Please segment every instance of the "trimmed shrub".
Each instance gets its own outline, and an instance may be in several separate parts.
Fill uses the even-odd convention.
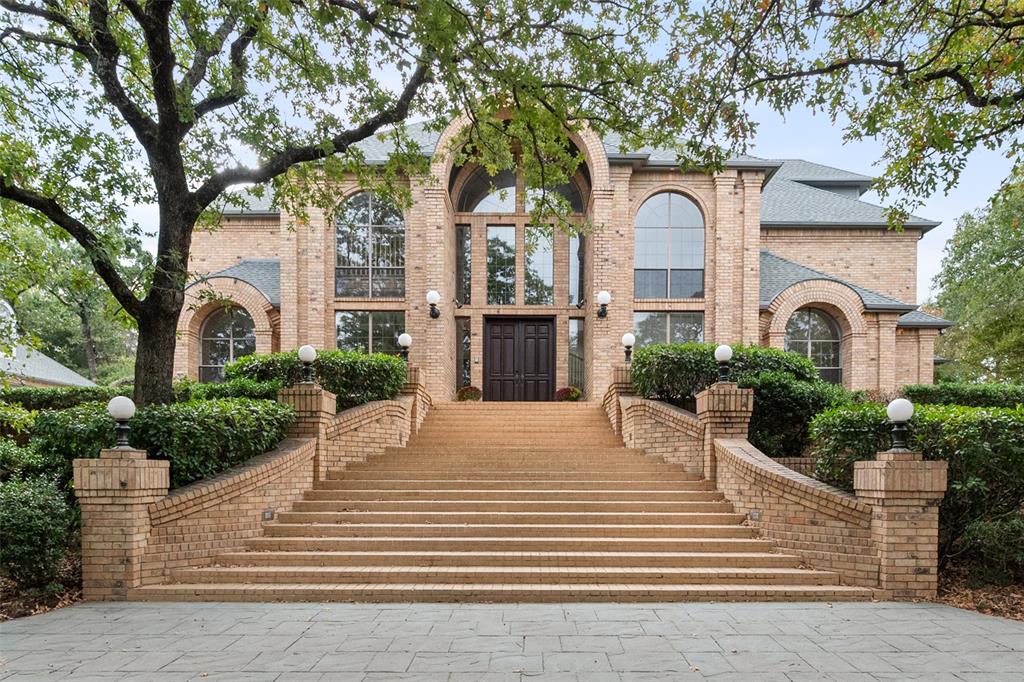
[[[0,571],[21,588],[45,587],[55,581],[67,544],[71,514],[63,494],[52,481],[39,477],[23,480],[15,478],[0,484]]]
[[[739,382],[739,386],[754,389],[754,401],[749,430],[749,441],[764,452],[774,457],[798,457],[803,455],[809,441],[809,425],[814,416],[828,408],[851,402],[851,395],[841,387],[821,380],[813,381],[798,380],[791,375],[781,371],[772,371],[759,374],[745,374]]]
[[[384,354],[373,354],[336,350],[319,351],[312,368],[315,379],[323,388],[337,395],[337,407],[339,411],[377,400],[390,400],[397,396],[406,381],[406,364],[400,357]],[[302,364],[296,351],[262,355],[256,354],[245,356],[225,367],[225,376],[228,380],[247,379],[259,382],[279,382],[284,386],[289,386],[302,382]]]
[[[105,402],[118,395],[132,395],[132,385],[117,387],[105,386],[81,387],[77,386],[59,387],[37,387],[23,386],[11,387],[0,390],[0,402],[17,403],[29,410],[41,410],[64,409],[88,402]]]
[[[140,409],[131,421],[131,442],[134,447],[147,450],[151,458],[171,461],[171,486],[178,487],[212,476],[274,448],[283,438],[285,430],[295,417],[290,406],[270,401],[235,398],[148,406]],[[67,486],[71,480],[73,459],[96,457],[102,449],[115,443],[114,420],[107,415],[104,403],[89,403],[67,410],[42,412],[37,419],[32,442],[43,459],[46,470],[55,474],[60,484]]]
[[[717,380],[718,366],[714,358],[714,344],[683,343],[678,344],[654,344],[641,347],[634,352],[631,375],[634,389],[644,397],[663,400],[679,406]],[[739,382],[750,376],[768,372],[784,372],[798,380],[816,382],[821,381],[817,370],[806,356],[765,347],[737,345],[733,347],[734,355],[730,364],[732,380]]]
[[[981,408],[919,404],[909,425],[909,445],[929,460],[947,460],[949,488],[940,506],[940,550],[944,556],[971,523],[999,518],[1018,511],[1024,504],[1024,408]],[[837,407],[821,413],[811,422],[811,435],[814,452],[817,458],[816,477],[838,487],[852,491],[852,470],[854,461],[873,459],[876,452],[889,449],[891,429],[883,404],[863,403]]]
[[[1024,403],[1024,384],[1005,384],[987,383],[975,384],[959,382],[949,382],[930,385],[910,385],[903,387],[902,392],[905,397],[917,404],[939,404],[981,407],[1015,407]]]
[[[285,386],[281,381],[258,381],[246,378],[239,378],[219,383],[201,383],[190,380],[183,380],[175,383],[174,388],[175,401],[180,402],[187,402],[191,400],[202,400],[228,398],[246,398],[266,400],[276,400],[278,391]]]
[[[579,388],[572,386],[568,387],[562,388],[555,392],[555,401],[576,402],[582,397],[582,392]]]
[[[44,462],[36,450],[32,448],[19,446],[14,440],[0,439],[0,482],[15,478],[23,478],[41,473],[44,469]]]
[[[967,525],[956,545],[957,559],[970,563],[984,580],[998,583],[1024,582],[1024,514],[1019,513],[1004,518],[987,521],[976,521]]]
[[[18,404],[0,402],[0,437],[14,438],[22,442],[27,439],[28,433],[34,421],[35,413]]]
[[[457,391],[456,396],[456,401],[480,401],[482,398],[482,392],[479,388],[472,386],[464,386]]]

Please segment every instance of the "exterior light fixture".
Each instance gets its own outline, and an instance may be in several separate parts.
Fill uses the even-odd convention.
[[[904,398],[898,398],[889,403],[887,407],[887,415],[892,425],[892,433],[891,450],[896,451],[907,451],[908,447],[907,436],[908,438],[907,423],[914,414],[914,405],[908,400]]]
[[[576,309],[581,309],[585,306],[586,302],[586,298],[581,298],[575,305]]]
[[[406,333],[403,333],[399,335],[397,340],[398,344],[401,348],[400,354],[404,361],[408,364],[409,356],[409,349],[413,340],[410,334]]]
[[[625,360],[627,363],[631,362],[632,351],[636,341],[635,335],[629,332],[627,332],[622,336],[621,341],[624,348]]]
[[[456,309],[462,309],[464,305],[463,303],[456,298],[453,298],[452,303],[455,305]]]
[[[130,449],[128,438],[130,427],[129,429],[128,422],[135,414],[136,410],[136,406],[130,398],[123,396],[115,396],[108,402],[107,409],[108,413],[116,422],[116,445],[117,449]]]
[[[309,384],[313,383],[311,364],[317,359],[317,353],[315,349],[312,345],[304,345],[298,349],[299,358],[303,366],[303,383]]]
[[[730,362],[733,356],[733,350],[729,345],[721,344],[715,350],[714,355],[715,359],[718,363],[718,382],[728,382],[730,377]]]
[[[599,306],[597,316],[602,319],[607,317],[607,307],[610,303],[612,299],[611,294],[606,290],[600,290],[597,295],[597,302]]]
[[[441,313],[437,306],[441,299],[441,296],[439,292],[435,290],[429,290],[426,295],[426,300],[430,307],[430,316],[433,320],[439,318]]]

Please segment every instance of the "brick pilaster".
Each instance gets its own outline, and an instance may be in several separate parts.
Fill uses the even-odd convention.
[[[876,461],[855,462],[854,485],[858,497],[873,506],[871,526],[872,540],[880,559],[879,586],[889,598],[930,598],[935,596],[937,587],[938,533],[938,506],[947,488],[947,463],[943,461],[923,461],[919,453],[900,451],[880,452]]]
[[[717,474],[714,450],[714,442],[716,438],[739,439],[746,439],[753,405],[753,390],[748,388],[739,388],[735,382],[718,382],[696,395],[697,417],[704,426],[704,475],[710,482],[715,482]]]
[[[315,480],[319,480],[319,460],[326,437],[326,431],[336,414],[336,395],[315,384],[297,384],[291,387],[279,390],[277,396],[278,402],[289,405],[295,410],[295,420],[286,433],[287,437],[308,438],[316,438],[318,442],[314,468]]]
[[[75,459],[73,463],[75,492],[81,508],[83,597],[87,600],[126,600],[128,591],[141,585],[143,559],[150,533],[149,505],[167,495],[169,487],[169,461],[147,460],[145,451],[128,449],[108,449],[102,451],[99,459]]]

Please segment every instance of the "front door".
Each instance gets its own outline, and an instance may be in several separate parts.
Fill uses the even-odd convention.
[[[485,319],[484,388],[484,400],[507,401],[551,401],[554,389],[554,320],[550,318],[496,318]]]

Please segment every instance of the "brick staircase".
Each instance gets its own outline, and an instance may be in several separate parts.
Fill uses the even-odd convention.
[[[675,466],[623,447],[600,407],[585,403],[455,403],[436,406],[406,448],[392,448],[365,463],[331,473],[290,510],[266,524],[264,536],[250,540],[244,551],[222,553],[212,565],[175,571],[172,583],[141,588],[132,593],[137,599],[287,601],[601,601],[712,600],[846,600],[870,598],[870,591],[841,585],[835,573],[803,569],[798,558],[776,552],[708,482]]]

